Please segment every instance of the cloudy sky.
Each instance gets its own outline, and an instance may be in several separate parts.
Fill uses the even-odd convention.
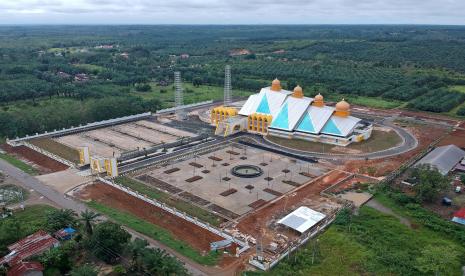
[[[465,25],[465,0],[105,0],[104,0],[0,0],[0,24],[152,24],[360,24],[377,24],[381,23],[398,24],[454,24]]]

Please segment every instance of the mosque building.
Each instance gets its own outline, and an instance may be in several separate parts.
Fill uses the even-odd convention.
[[[358,142],[368,139],[372,132],[372,124],[350,115],[350,104],[343,99],[333,107],[325,105],[323,96],[319,94],[313,98],[305,97],[302,89],[299,85],[292,91],[283,90],[279,80],[275,79],[270,87],[262,88],[260,92],[250,96],[238,112],[233,107],[216,107],[211,112],[211,123],[217,126],[216,134],[229,135],[241,131],[292,139],[299,139],[337,145],[346,146],[353,142]]]

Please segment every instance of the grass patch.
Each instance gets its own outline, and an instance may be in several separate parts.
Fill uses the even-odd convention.
[[[449,90],[458,92],[463,93],[465,93],[465,85],[457,85],[449,87]]]
[[[350,150],[356,150],[362,152],[373,152],[387,149],[395,146],[401,143],[402,141],[401,137],[394,131],[389,131],[389,132],[378,130],[373,130],[372,135],[369,139],[361,142],[355,142],[343,148]],[[337,146],[314,142],[298,139],[287,139],[278,137],[268,136],[267,135],[267,139],[273,142],[283,146],[309,152],[320,152],[339,153],[343,153],[336,149],[340,148]]]
[[[38,170],[26,163],[10,155],[2,153],[0,153],[0,158],[4,160],[12,165],[25,172],[31,175],[36,175],[38,174]]]
[[[46,205],[32,205],[34,206],[29,206],[23,211],[19,211],[15,212],[13,216],[5,219],[0,219],[0,254],[2,255],[6,254],[7,246],[26,236],[46,227],[46,215],[48,211],[54,210],[54,208],[50,206]]]
[[[375,97],[357,96],[351,95],[347,95],[347,97],[346,97],[350,104],[360,105],[370,107],[384,109],[389,109],[396,108],[404,104],[404,102],[395,100],[386,100],[381,98]]]
[[[218,263],[219,253],[211,252],[207,255],[203,256],[188,244],[175,238],[165,229],[141,219],[129,213],[106,206],[94,201],[87,202],[88,206],[107,216],[118,223],[126,226],[138,232],[148,236],[162,243],[194,261],[200,264],[213,266]]]
[[[217,86],[201,85],[197,87],[194,86],[190,83],[183,83],[183,87],[184,91],[183,95],[184,99],[184,103],[187,104],[204,101],[211,100],[218,100],[223,99],[224,88],[221,86]],[[162,104],[162,108],[166,108],[174,106],[174,86],[170,85],[165,87],[156,85],[155,83],[151,83],[152,90],[148,92],[138,92],[134,89],[132,93],[136,94],[146,100],[155,98],[159,99]],[[256,93],[256,91],[233,90],[234,97],[245,97],[251,94]]]
[[[283,261],[270,272],[271,275],[359,275],[366,271],[361,268],[364,261],[369,255],[368,250],[358,243],[334,227],[332,227],[318,238],[318,242],[310,241],[296,253]],[[317,253],[313,266],[311,262],[314,250],[314,248]]]
[[[345,224],[334,224],[323,234],[319,238],[315,263],[311,264],[314,242],[310,241],[307,245],[285,260],[272,270],[270,274],[279,275],[424,275],[424,273],[418,270],[419,263],[418,258],[422,256],[423,248],[439,246],[448,248],[459,253],[456,262],[444,269],[442,275],[461,275],[461,267],[464,263],[465,249],[463,243],[444,233],[443,229],[430,228],[423,224],[413,229],[401,224],[397,218],[382,213],[372,208],[365,206],[361,208],[358,216],[354,216]],[[397,206],[396,211],[408,215],[406,208]],[[392,200],[385,197],[382,202],[388,202],[387,207],[395,205]]]
[[[116,182],[122,185],[130,188],[151,198],[167,204],[176,208],[177,209],[190,215],[198,218],[203,221],[215,226],[219,226],[223,220],[219,217],[201,208],[180,200],[172,198],[168,194],[146,185],[134,179],[122,176],[116,179]]]
[[[90,64],[75,64],[74,66],[85,71],[89,73],[96,74],[104,70],[105,69],[101,66]]]
[[[35,139],[30,141],[30,143],[60,157],[70,161],[76,164],[79,163],[79,153],[76,149],[69,147],[54,140],[52,139],[46,138],[44,139]]]

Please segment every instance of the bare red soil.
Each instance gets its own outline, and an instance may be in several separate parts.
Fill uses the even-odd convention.
[[[85,187],[78,196],[85,200],[94,200],[107,206],[130,213],[144,220],[166,229],[175,237],[186,242],[196,249],[202,252],[209,252],[211,242],[223,240],[223,238],[212,233],[194,224],[173,215],[159,208],[110,186],[100,183]]]
[[[69,167],[51,158],[29,148],[25,146],[13,147],[7,144],[2,144],[0,147],[8,153],[14,155],[20,159],[24,159],[33,163],[37,165],[41,173],[48,173],[62,171],[67,169]]]
[[[384,176],[397,169],[405,162],[429,146],[433,142],[442,136],[446,130],[443,128],[433,127],[429,125],[420,125],[422,126],[408,127],[408,130],[412,132],[418,140],[419,144],[417,148],[403,154],[387,158],[370,160],[354,160],[345,162],[343,170],[351,172],[369,175],[375,177]]]
[[[296,205],[303,202],[306,199],[314,199],[321,198],[320,192],[348,176],[348,174],[344,172],[335,170],[317,179],[313,182],[292,193],[292,196],[284,197],[277,201],[269,205],[252,213],[239,222],[237,227],[241,232],[249,234],[256,237],[261,233],[262,229],[265,229],[272,218],[282,213],[284,209],[291,209]]]
[[[458,127],[462,128],[451,132],[450,134],[440,141],[439,145],[446,145],[453,144],[459,147],[464,148],[465,148],[465,122],[464,122]]]

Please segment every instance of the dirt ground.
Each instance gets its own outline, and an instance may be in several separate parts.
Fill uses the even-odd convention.
[[[333,170],[327,174],[318,178],[309,184],[295,192],[267,206],[252,213],[243,219],[238,223],[237,227],[242,233],[246,233],[256,237],[260,235],[264,229],[266,229],[270,222],[287,214],[301,205],[314,204],[319,207],[310,207],[313,209],[328,214],[335,203],[329,199],[321,196],[320,192],[348,176],[348,174],[341,171]]]
[[[381,177],[386,175],[400,167],[405,162],[426,148],[434,141],[443,135],[446,130],[443,128],[433,126],[424,124],[426,125],[414,125],[405,127],[412,133],[413,133],[418,140],[419,144],[417,148],[403,154],[383,159],[369,160],[350,160],[345,162],[344,166],[341,167],[343,170],[356,173],[364,174],[375,177]]]
[[[464,148],[465,148],[465,122],[463,122],[459,127],[463,129],[458,129],[454,131],[453,131],[447,136],[443,139],[441,141],[438,146],[453,144],[459,147]]]
[[[353,176],[343,181],[334,187],[333,187],[327,192],[334,193],[338,193],[355,189],[359,189],[360,188],[356,186],[360,184],[371,183],[375,183],[379,181],[376,179],[358,175],[353,175]]]
[[[24,146],[13,147],[7,144],[2,144],[1,148],[7,152],[7,153],[15,155],[17,158],[25,160],[32,162],[42,175],[43,174],[57,172],[65,170],[69,167],[51,158]]]
[[[84,200],[94,200],[107,206],[131,213],[144,220],[162,227],[172,233],[173,236],[188,243],[194,248],[202,252],[209,252],[211,242],[223,240],[223,238],[212,233],[200,227],[175,216],[167,212],[141,200],[122,192],[115,188],[101,183],[97,183],[85,187],[77,196]]]

